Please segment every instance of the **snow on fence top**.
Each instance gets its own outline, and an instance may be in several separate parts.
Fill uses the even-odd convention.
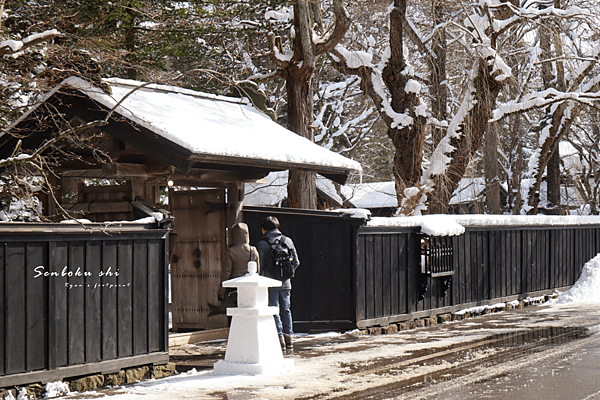
[[[307,164],[345,169],[360,172],[362,169],[359,163],[328,150],[280,126],[250,104],[248,100],[213,95],[175,87],[114,78],[105,80],[112,88],[112,96],[105,93],[100,89],[77,77],[69,77],[61,85],[75,88],[108,108],[114,107],[121,99],[126,99],[116,108],[116,112],[147,128],[161,136],[197,154],[238,157],[286,162],[300,165]]]
[[[554,226],[577,225],[600,225],[600,216],[548,216],[544,215],[526,216],[498,215],[447,215],[430,215],[410,217],[393,217],[389,218],[381,217],[374,217],[367,223],[367,227],[421,227],[423,233],[435,236],[445,236],[458,235],[463,233],[466,227],[521,226]]]

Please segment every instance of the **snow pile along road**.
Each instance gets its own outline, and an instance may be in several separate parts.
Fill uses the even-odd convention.
[[[584,266],[580,277],[572,287],[572,288],[560,295],[553,303],[558,304],[583,303],[591,303],[596,304],[600,303],[600,253],[598,255],[586,263]]]

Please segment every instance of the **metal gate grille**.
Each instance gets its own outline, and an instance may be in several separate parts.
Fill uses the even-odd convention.
[[[430,275],[433,277],[453,275],[454,273],[452,237],[446,236],[428,236],[424,235],[421,240],[422,268],[422,273]]]

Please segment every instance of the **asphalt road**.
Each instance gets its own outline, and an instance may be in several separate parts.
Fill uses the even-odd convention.
[[[569,316],[562,315],[558,321],[554,321],[553,326],[563,324],[563,327],[553,327],[549,329],[542,329],[549,335],[545,338],[540,338],[518,359],[504,362],[503,360],[481,370],[490,372],[487,379],[470,379],[467,385],[453,388],[445,399],[532,399],[559,400],[600,399],[600,336],[598,332],[598,315],[596,309],[585,310],[568,310]]]
[[[310,398],[367,399],[481,399],[526,400],[536,399],[553,400],[600,400],[600,306],[572,307],[558,308],[545,306],[535,306],[526,309],[498,314],[491,314],[431,329],[431,340],[435,340],[436,332],[464,332],[465,336],[478,336],[471,340],[444,348],[438,348],[423,355],[415,354],[396,362],[388,359],[379,366],[355,372],[361,376],[398,376],[396,381],[345,394],[316,396]],[[483,337],[479,337],[478,332],[487,332]],[[407,370],[413,370],[412,374],[405,375]]]

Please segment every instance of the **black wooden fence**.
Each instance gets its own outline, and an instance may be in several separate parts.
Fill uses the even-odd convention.
[[[77,225],[61,224],[11,224],[1,223],[0,228],[0,387],[58,380],[68,377],[96,373],[106,373],[138,365],[164,363],[168,362],[167,255],[168,231],[164,229],[151,229],[147,226],[131,224],[110,228],[103,232],[86,230]]]
[[[444,257],[441,261],[422,268],[421,263],[422,244],[428,240],[420,234],[420,228],[380,227],[366,227],[361,219],[344,218],[338,214],[271,208],[244,208],[244,217],[250,228],[251,243],[256,244],[261,236],[259,221],[267,215],[273,215],[279,218],[283,232],[293,238],[300,256],[301,266],[293,280],[292,307],[295,329],[299,332],[328,329],[348,329],[382,325],[455,311],[477,305],[487,305],[551,293],[555,288],[564,290],[576,282],[585,263],[600,252],[600,225],[498,226],[467,228],[463,235],[445,238],[435,247],[435,240],[431,240],[432,254]]]
[[[261,238],[260,220],[270,215],[277,217],[281,224],[281,231],[294,240],[301,263],[292,282],[293,288],[291,297],[294,328],[297,332],[305,332],[317,330],[344,330],[356,328],[355,315],[353,268],[356,251],[355,244],[358,227],[364,223],[364,219],[348,217],[337,213],[276,208],[245,207],[243,211],[244,220],[249,226],[251,244],[256,245]]]
[[[454,274],[422,274],[421,261],[422,236],[417,228],[364,227],[360,229],[357,240],[356,276],[356,322],[359,327],[383,325],[398,321],[453,311],[471,306],[510,300],[549,293],[554,289],[564,289],[574,284],[580,275],[583,265],[600,251],[600,226],[566,226],[520,227],[515,226],[467,228],[463,235],[451,237]]]

